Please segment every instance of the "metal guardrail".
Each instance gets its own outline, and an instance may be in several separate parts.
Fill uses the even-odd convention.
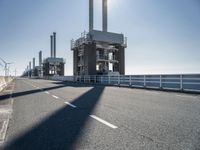
[[[173,75],[131,75],[111,76],[65,76],[61,77],[59,76],[53,77],[49,77],[47,78],[53,80],[66,81],[70,81],[77,82],[94,84],[111,85],[123,86],[132,87],[148,88],[155,89],[168,90],[183,91],[187,91],[196,92],[200,93],[200,74],[185,74],[181,75],[175,74]]]

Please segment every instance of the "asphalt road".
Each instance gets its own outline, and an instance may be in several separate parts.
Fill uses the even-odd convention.
[[[179,93],[155,91],[113,87],[83,85],[53,81],[43,80],[17,79],[15,85],[15,89],[12,95],[14,101],[12,117],[10,120],[6,136],[6,140],[2,149],[9,150],[66,150],[70,149],[83,150],[135,150],[139,149],[146,150],[200,150],[200,96]]]

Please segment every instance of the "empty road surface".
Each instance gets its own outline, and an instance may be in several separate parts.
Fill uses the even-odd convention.
[[[9,150],[100,150],[174,150],[200,150],[200,96],[187,94],[136,89],[113,87],[96,86],[88,85],[83,85],[53,81],[34,79],[17,79],[12,96],[13,102],[13,112],[7,130],[5,142],[1,145],[2,149]],[[6,95],[0,99],[6,101]]]

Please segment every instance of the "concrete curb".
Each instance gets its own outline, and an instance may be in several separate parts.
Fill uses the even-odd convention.
[[[0,105],[0,150],[6,138],[6,134],[8,127],[11,116],[12,118],[13,105],[13,101],[12,94],[14,89],[14,85],[12,88],[11,92],[7,93],[8,92],[4,91],[14,80],[14,78],[12,77],[0,77],[0,93],[1,91],[3,95],[6,94],[10,94],[10,98],[7,99],[8,103],[4,103]]]
[[[0,76],[0,92],[4,90],[2,89],[5,89],[9,83],[10,83],[15,79],[12,77],[6,77]]]

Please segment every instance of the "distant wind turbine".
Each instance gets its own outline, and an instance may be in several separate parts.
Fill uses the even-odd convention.
[[[1,58],[0,57],[1,60],[4,64],[4,66],[2,64],[0,65],[4,67],[5,74],[6,77],[9,73],[9,66],[7,65],[13,64],[13,62],[9,62],[9,63],[4,60]]]
[[[1,64],[0,62],[0,66],[5,67]]]

